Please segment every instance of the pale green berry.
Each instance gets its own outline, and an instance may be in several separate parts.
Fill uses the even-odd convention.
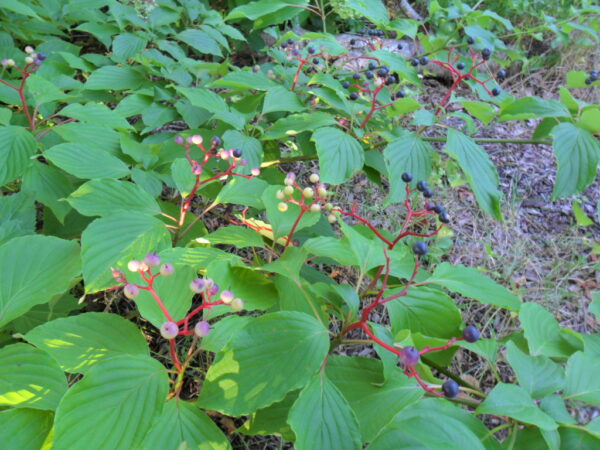
[[[320,178],[318,174],[312,173],[309,178],[310,182],[314,183],[318,183]]]
[[[319,196],[325,198],[328,194],[327,190],[323,187],[319,187],[317,191]]]
[[[239,298],[234,298],[236,299],[233,299],[230,305],[233,310],[235,311],[239,311],[243,310],[244,306],[244,302]]]
[[[34,51],[33,47],[31,46],[26,46],[24,50],[27,54],[32,54]]]
[[[312,188],[308,187],[304,189],[303,192],[305,198],[309,198],[309,199],[314,197],[314,191]]]
[[[310,212],[320,212],[321,208],[321,206],[319,204],[315,203],[310,206]]]
[[[284,191],[282,190],[278,190],[276,194],[276,198],[280,200],[284,199],[285,195]]]
[[[333,205],[331,203],[327,203],[325,206],[325,208],[327,211],[331,211],[333,209]]]
[[[286,186],[283,191],[285,195],[291,196],[294,192],[294,187],[292,186]]]
[[[141,264],[141,261],[135,260],[130,260],[128,263],[128,270],[132,272],[138,272]]]
[[[228,290],[225,290],[221,292],[220,299],[226,304],[227,304],[231,303],[234,298],[234,293]]]
[[[335,215],[331,214],[327,217],[328,222],[332,224],[336,222],[337,221],[337,217]]]
[[[252,168],[251,170],[251,174],[252,176],[256,176],[260,175],[260,169],[258,168]]]
[[[193,135],[191,139],[192,143],[196,145],[198,145],[202,144],[203,140],[202,136],[200,135]]]
[[[29,56],[25,58],[25,62],[28,64],[30,64],[34,62],[34,59],[31,57]]]
[[[278,205],[278,210],[281,212],[286,212],[288,209],[288,207],[287,203],[283,202],[280,202]]]
[[[195,334],[199,337],[202,338],[207,336],[210,332],[211,328],[209,323],[205,321],[200,321],[195,325],[194,330]]]
[[[131,284],[126,284],[123,290],[125,296],[130,299],[135,299],[139,294],[139,288],[137,285]]]

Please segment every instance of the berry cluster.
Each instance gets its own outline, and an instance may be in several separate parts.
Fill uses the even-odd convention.
[[[170,341],[171,356],[178,371],[183,369],[176,352],[175,337],[185,335],[193,335],[197,338],[202,338],[208,335],[211,329],[210,324],[203,320],[198,321],[191,330],[188,322],[205,309],[209,309],[218,305],[228,305],[233,311],[237,312],[244,309],[244,301],[236,297],[231,290],[223,290],[210,278],[196,278],[191,281],[189,286],[192,292],[201,295],[202,303],[196,308],[189,312],[185,318],[178,321],[175,321],[156,291],[154,287],[154,282],[158,276],[168,277],[173,274],[174,268],[172,264],[161,264],[160,257],[155,253],[150,253],[142,260],[130,260],[127,265],[129,271],[140,275],[147,285],[140,285],[129,282],[124,272],[115,268],[111,269],[114,280],[122,286],[124,295],[132,300],[138,297],[141,290],[149,291],[167,320],[160,326],[160,332],[163,337]]]
[[[586,85],[590,85],[594,82],[598,80],[598,70],[592,70],[589,72],[589,76],[585,81]]]
[[[287,61],[298,60],[298,67],[293,82],[291,90],[293,91],[297,84],[301,72],[306,65],[308,72],[316,72],[321,63],[321,59],[325,60],[327,57],[326,50],[323,46],[318,53],[315,47],[309,45],[304,53],[300,45],[294,39],[290,38],[280,44],[280,47],[287,53],[286,57]]]
[[[204,138],[200,135],[195,135],[185,138],[179,135],[175,139],[175,143],[183,147],[186,151],[185,155],[190,165],[191,170],[197,179],[190,193],[184,200],[181,208],[179,220],[171,217],[178,225],[168,225],[169,230],[175,234],[175,242],[186,234],[195,222],[192,222],[186,229],[181,232],[186,216],[191,207],[192,202],[199,188],[213,181],[231,176],[236,176],[249,179],[254,177],[260,175],[260,168],[251,168],[251,175],[246,175],[236,172],[235,169],[249,165],[247,160],[242,158],[242,150],[238,148],[225,149],[220,147],[222,143],[221,139],[217,136],[213,137],[210,142],[210,146],[208,150],[203,146]],[[208,174],[203,180],[202,177],[206,170],[206,165],[212,160],[218,161],[221,160],[228,162],[228,168],[215,174]],[[202,157],[200,161],[192,159],[191,152],[194,146],[202,151]]]

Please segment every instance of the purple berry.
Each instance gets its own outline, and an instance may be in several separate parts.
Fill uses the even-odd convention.
[[[419,351],[415,347],[411,346],[405,346],[402,351],[401,359],[405,366],[414,366],[419,360]]]
[[[192,167],[192,171],[194,175],[198,176],[202,174],[202,166],[198,164],[194,164]]]
[[[463,329],[463,331],[462,335],[465,341],[472,343],[476,342],[480,339],[480,334],[479,330],[475,327],[471,325],[469,325]]]
[[[215,283],[215,284],[212,285],[210,289],[210,295],[214,296],[215,295],[219,292],[219,285]]]
[[[139,289],[137,285],[132,284],[128,284],[124,287],[123,291],[125,296],[130,299],[135,299],[139,294]]]
[[[210,325],[208,322],[204,321],[200,321],[195,325],[194,330],[195,334],[199,337],[202,338],[208,335],[211,329]]]
[[[221,293],[220,298],[223,302],[227,304],[232,302],[231,301],[234,299],[234,293],[228,290],[223,290]]]
[[[112,268],[112,275],[116,282],[121,283],[126,283],[127,281],[124,272],[118,269]]]
[[[173,274],[174,270],[174,268],[172,264],[165,263],[167,264],[163,264],[160,269],[160,274],[165,277],[167,277]]]
[[[211,139],[211,145],[216,146],[214,147],[219,146],[223,143],[222,142],[220,138],[221,137],[215,136]]]
[[[417,183],[417,189],[422,192],[424,192],[427,188],[428,190],[428,184],[426,181],[422,180]]]
[[[428,246],[425,242],[419,241],[417,241],[413,246],[413,252],[418,255],[421,256],[425,255],[428,251]]]
[[[37,59],[41,60],[39,61],[44,61],[47,57],[48,56],[44,53],[40,52],[37,55]]]
[[[158,254],[154,253],[150,253],[145,256],[144,261],[149,268],[153,268],[159,266],[160,264],[160,258]]]
[[[454,380],[450,379],[448,380],[442,384],[442,393],[443,391],[445,397],[449,398],[453,398],[457,396],[459,392],[459,386]]]
[[[195,293],[199,294],[203,292],[204,291],[206,287],[206,283],[204,279],[200,278],[196,278],[190,282],[190,289]]]
[[[184,138],[182,136],[178,136],[174,138],[176,139],[174,140],[176,144],[181,145],[184,143]]]
[[[174,322],[169,321],[162,324],[160,328],[160,332],[163,337],[170,340],[175,338],[178,334],[179,333],[179,329],[178,325]]]

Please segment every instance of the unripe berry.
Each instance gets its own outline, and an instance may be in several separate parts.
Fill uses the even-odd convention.
[[[9,66],[8,65],[8,59],[4,58],[3,58],[0,63],[3,67]]]
[[[315,203],[310,206],[310,212],[320,212],[321,208],[319,204]]]
[[[192,144],[193,142],[192,143],[192,138],[193,137],[189,136],[187,138],[186,136],[186,141],[188,144]]]
[[[328,192],[324,186],[325,185],[319,185],[318,189],[317,187],[317,192],[320,197],[326,197],[328,194]]]
[[[139,294],[139,289],[137,285],[132,284],[128,284],[124,287],[123,292],[126,297],[130,299],[135,299]]]
[[[160,257],[155,253],[150,253],[145,256],[144,261],[149,268],[153,268],[159,266],[160,264]]]
[[[121,283],[126,283],[126,277],[124,273],[120,270],[115,268],[111,268],[112,274],[113,277],[116,282]]]
[[[205,321],[200,321],[195,325],[194,330],[195,334],[199,337],[202,338],[207,336],[210,332],[211,328],[209,323]]]
[[[289,185],[285,187],[283,191],[285,195],[291,196],[294,192],[294,187]]]
[[[325,210],[330,211],[333,209],[333,205],[331,203],[327,203],[325,206]]]
[[[251,170],[251,174],[252,176],[256,176],[260,175],[260,169],[258,168],[252,168]]]
[[[202,166],[198,164],[194,164],[192,167],[192,173],[197,176],[202,174],[203,168],[202,170]]]
[[[31,57],[29,56],[25,58],[25,62],[28,64],[30,64],[34,62],[34,59]]]
[[[174,270],[174,268],[172,264],[171,264],[165,263],[167,264],[163,264],[160,269],[160,275],[167,277],[173,274]]]
[[[403,182],[408,183],[412,181],[413,177],[411,173],[406,172],[401,175],[402,181],[405,181]]]
[[[174,138],[176,139],[174,140],[176,144],[181,145],[184,143],[184,138],[182,136],[178,136]]]
[[[289,172],[284,180],[284,184],[287,186],[291,186],[294,184],[296,177],[295,173],[293,172]]]
[[[401,359],[405,366],[413,366],[418,363],[420,357],[419,352],[415,347],[411,346],[407,346],[402,349]]]
[[[314,197],[314,191],[312,188],[308,187],[306,187],[303,191],[304,197],[309,199]]]
[[[337,221],[337,217],[335,215],[331,214],[327,217],[328,222],[331,224],[335,223]]]
[[[138,272],[140,267],[141,262],[137,260],[130,260],[128,263],[128,270],[132,272]]]
[[[288,209],[288,207],[287,203],[283,202],[280,202],[278,205],[278,210],[281,212],[286,212]]]
[[[8,59],[7,62],[7,66],[10,67],[15,66],[16,63],[15,63],[14,59]]]
[[[166,339],[170,340],[175,338],[178,334],[179,333],[179,329],[178,325],[174,322],[169,321],[164,323],[163,323],[160,328],[160,332],[162,336]]]
[[[469,325],[463,329],[463,331],[462,335],[465,341],[472,343],[476,342],[480,339],[480,334],[479,330],[475,327],[471,325]]]
[[[215,284],[212,285],[209,290],[209,294],[212,296],[215,296],[219,291],[219,285],[215,283]]]
[[[282,200],[285,196],[285,194],[283,190],[278,190],[276,194],[276,198],[280,200]]]
[[[224,149],[224,150],[221,151],[220,154],[221,159],[226,160],[230,158],[231,156],[231,155],[230,151]]]
[[[314,183],[318,183],[320,178],[319,179],[319,175],[315,173],[312,173],[309,178],[310,182]]]
[[[421,256],[425,255],[428,251],[428,246],[425,242],[419,241],[417,241],[413,246],[413,252],[418,255]]]
[[[230,305],[233,311],[241,311],[244,307],[244,303],[240,298],[237,298],[233,299]]]
[[[376,78],[378,79],[375,79],[374,83],[376,87],[379,87],[384,84],[384,81],[380,78]]]
[[[206,283],[204,279],[200,278],[196,278],[192,280],[190,284],[190,288],[194,293],[199,294],[203,292],[206,287]]]
[[[32,54],[34,51],[33,47],[31,46],[26,46],[24,50],[27,54]]]
[[[202,144],[203,140],[203,139],[201,135],[193,135],[192,138],[192,143],[196,145],[198,145]]]
[[[244,167],[247,166],[248,162],[247,159],[240,159],[239,164],[239,165]]]
[[[224,303],[229,304],[234,298],[234,293],[229,290],[225,290],[221,292],[220,298]]]
[[[208,292],[214,285],[214,280],[210,278],[206,278],[204,280],[205,284],[205,288]]]
[[[453,380],[450,379],[443,383],[442,387],[442,391],[445,397],[449,398],[453,398],[457,396],[460,390],[458,384]]]

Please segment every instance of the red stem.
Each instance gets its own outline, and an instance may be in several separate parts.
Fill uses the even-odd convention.
[[[179,359],[177,355],[176,348],[175,339],[170,339],[169,341],[171,357],[176,368],[180,371],[182,370],[182,367],[180,363]]]

